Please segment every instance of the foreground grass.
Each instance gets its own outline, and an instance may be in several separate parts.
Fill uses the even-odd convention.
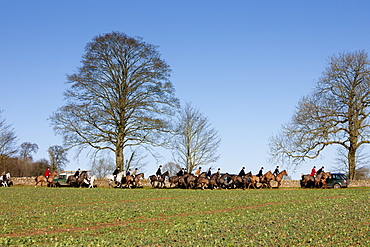
[[[31,245],[48,246],[82,245],[87,246],[256,246],[349,246],[360,245],[369,246],[370,215],[369,208],[370,188],[325,189],[253,190],[211,190],[145,189],[95,189],[13,187],[9,188],[0,188],[0,245],[27,246]]]

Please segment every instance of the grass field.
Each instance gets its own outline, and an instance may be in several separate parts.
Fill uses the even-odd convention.
[[[32,245],[45,246],[164,246],[331,246],[370,246],[370,198],[370,188],[326,189],[276,189],[244,190],[212,190],[148,189],[111,189],[103,188],[93,189],[59,188],[9,187],[11,188],[0,188],[0,246],[28,246]]]

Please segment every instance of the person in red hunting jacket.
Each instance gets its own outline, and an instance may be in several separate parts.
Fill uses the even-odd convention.
[[[49,178],[50,174],[50,167],[47,167],[46,171],[45,171],[44,175],[46,178],[47,180]]]
[[[310,176],[315,176],[316,174],[316,168],[315,170],[316,166],[312,166],[314,167],[312,168]]]

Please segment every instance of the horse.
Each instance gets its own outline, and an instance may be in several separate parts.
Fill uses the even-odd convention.
[[[75,176],[69,176],[66,181],[69,186],[77,187],[81,187],[86,183],[85,180],[88,180],[88,175],[87,171],[82,171],[77,180]]]
[[[224,174],[220,177],[218,181],[219,189],[222,189],[223,187],[227,189],[232,183],[232,179],[230,175],[227,173]]]
[[[41,175],[35,178],[35,183],[36,181],[35,188],[39,182],[42,188],[44,182],[46,183],[47,181],[48,185],[48,186],[52,187],[56,187],[56,186],[53,180],[54,180],[54,177],[58,175],[58,172],[57,171],[53,171],[50,175],[48,179],[43,175]]]
[[[278,183],[277,187],[278,189],[281,185],[281,181],[283,180],[283,176],[288,176],[288,174],[286,170],[283,170],[283,171],[279,173],[279,174],[275,176],[274,180]]]
[[[140,186],[141,185],[140,178],[144,179],[142,178],[144,178],[144,173],[140,173],[135,176],[134,177],[134,184],[136,188]]]
[[[169,172],[167,171],[165,172],[161,175],[160,175],[159,179],[156,175],[153,175],[149,176],[149,179],[152,181],[150,182],[153,188],[154,188],[155,182],[157,182],[157,186],[155,186],[159,188],[160,184],[162,189],[164,186],[165,188],[165,180],[166,176],[169,177]]]
[[[179,177],[177,176],[171,176],[170,178],[169,176],[170,188],[172,187],[172,185],[179,186]]]
[[[122,181],[122,185],[124,185],[129,188],[131,189],[131,188],[134,183],[134,177],[131,175],[125,175],[127,176],[123,177],[121,183]]]
[[[179,177],[179,188],[182,184],[183,187],[187,189],[188,187],[187,178],[193,174],[190,173],[188,173],[184,175]]]
[[[248,189],[251,184],[251,180],[252,174],[250,170],[248,173],[241,177],[242,179],[242,186],[243,190],[245,190],[247,186],[248,183]]]
[[[326,172],[326,173],[324,171],[320,172],[320,173],[316,175],[315,180],[315,187],[319,187],[320,185],[321,182],[322,184],[321,188],[326,188],[326,181],[327,177],[331,178],[331,174],[330,172]]]
[[[240,185],[243,184],[243,180],[241,176],[237,175],[233,175],[231,176],[232,182],[232,187],[235,188],[242,186]]]
[[[218,187],[218,183],[217,182],[220,175],[219,173],[214,173],[213,175],[212,173],[210,180],[209,178],[209,182],[208,187],[212,190],[216,187]]]
[[[90,179],[89,183],[89,187],[87,188],[94,188],[94,182],[96,179],[97,178],[96,175],[93,175]]]
[[[207,184],[208,187],[209,183],[209,180],[206,175],[204,176],[199,176],[197,180],[196,181],[198,187],[200,185],[202,190],[204,190],[204,188]]]
[[[198,177],[192,174],[191,174],[187,177],[186,181],[187,185],[187,188],[195,188],[197,179],[198,179]]]
[[[314,185],[315,181],[315,177],[310,175],[306,175],[302,174],[301,179],[302,188],[306,188],[307,184],[310,184],[311,185],[311,189]]]
[[[116,180],[113,175],[108,175],[104,178],[108,181],[108,184],[110,188],[114,187],[113,183],[115,182],[117,186],[115,187],[121,187],[121,183],[122,179],[124,176],[125,172],[124,171],[117,173]]]
[[[267,188],[272,188],[270,182],[275,178],[271,171],[269,171],[265,173],[260,180],[261,185],[262,183],[261,188],[263,188],[265,186],[269,187]]]
[[[249,178],[250,182],[248,185],[248,189],[249,189],[251,185],[252,185],[254,189],[258,188],[257,185],[257,183],[260,183],[260,177],[255,175],[251,175]]]
[[[9,182],[10,177],[10,173],[7,173],[1,176],[0,177],[0,183],[2,187],[7,187],[13,183]]]

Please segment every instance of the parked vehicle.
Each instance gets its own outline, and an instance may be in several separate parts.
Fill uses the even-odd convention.
[[[57,187],[67,186],[71,186],[68,184],[67,185],[67,180],[69,176],[73,176],[73,174],[71,173],[61,173],[53,180]]]
[[[348,178],[347,178],[345,174],[341,173],[331,173],[332,178],[327,178],[326,183],[327,181],[326,188],[347,188],[349,184]]]

